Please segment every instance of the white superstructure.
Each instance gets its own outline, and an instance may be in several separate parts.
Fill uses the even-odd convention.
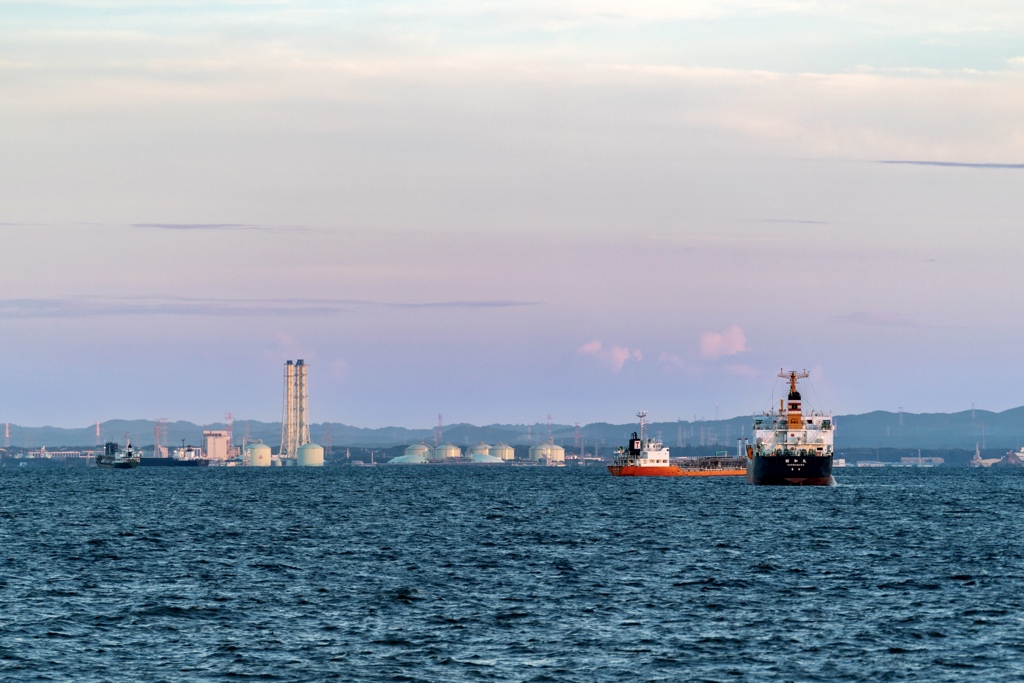
[[[648,414],[646,411],[640,411],[636,414],[639,419],[639,433],[634,432],[631,437],[628,448],[618,447],[612,463],[612,467],[649,467],[662,468],[670,466],[670,453],[669,448],[664,446],[662,442],[647,436],[647,423],[646,418]]]
[[[810,411],[803,413],[801,394],[796,390],[796,380],[810,376],[807,371],[799,372],[780,372],[779,376],[790,381],[790,390],[787,400],[780,400],[779,408],[754,417],[753,424],[754,444],[747,453],[752,456],[778,456],[793,458],[810,455],[829,456],[833,455],[834,419],[830,413]]]
[[[173,452],[172,456],[175,460],[188,461],[196,461],[204,459],[203,456],[203,452],[201,448],[196,448],[190,445],[186,446],[183,445],[181,448],[176,448]]]

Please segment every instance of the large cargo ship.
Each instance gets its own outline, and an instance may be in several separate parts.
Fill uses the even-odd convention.
[[[138,467],[141,460],[140,451],[136,451],[130,440],[130,435],[125,434],[126,444],[125,449],[121,450],[120,445],[115,442],[106,442],[103,454],[96,455],[96,464],[98,468],[105,469],[125,469]]]
[[[639,411],[636,416],[640,419],[639,433],[633,432],[627,447],[620,447],[608,469],[613,476],[743,476],[747,472],[736,458],[709,457],[705,458],[689,458],[672,463],[670,459],[670,451],[660,440],[649,438],[646,433],[646,411]]]
[[[779,376],[790,381],[788,399],[780,402],[779,409],[755,417],[753,422],[754,444],[747,447],[747,480],[755,484],[764,485],[829,485],[832,477],[834,422],[833,415],[819,412],[803,412],[801,395],[797,389],[797,380],[809,377],[809,372],[781,371]]]

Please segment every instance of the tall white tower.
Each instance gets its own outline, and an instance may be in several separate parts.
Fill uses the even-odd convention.
[[[282,420],[282,435],[280,453],[281,458],[295,455],[296,445],[294,388],[295,382],[295,367],[293,361],[289,360],[284,365],[284,390]]]
[[[295,361],[287,360],[284,369],[284,388],[282,422],[282,434],[280,458],[294,458],[297,454],[298,447],[310,442],[308,414],[307,366],[302,359]]]
[[[297,438],[296,449],[300,446],[311,442],[308,415],[307,366],[301,358],[296,361],[295,374],[295,382],[296,426]]]

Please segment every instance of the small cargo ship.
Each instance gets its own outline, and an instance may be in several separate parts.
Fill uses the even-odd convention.
[[[121,451],[119,443],[113,442],[106,442],[103,453],[96,456],[96,467],[103,469],[126,469],[138,467],[141,461],[141,453],[135,450],[131,442],[130,436],[125,434],[126,442],[125,449]]]
[[[830,484],[832,478],[834,423],[833,415],[819,412],[803,412],[801,395],[797,389],[797,380],[809,377],[807,370],[801,372],[793,371],[780,371],[779,377],[790,380],[787,401],[780,401],[779,410],[764,413],[753,420],[754,444],[747,446],[747,478],[749,482],[760,485],[800,485],[825,486]]]
[[[705,458],[688,458],[673,464],[670,459],[670,451],[659,440],[649,438],[646,433],[647,421],[647,412],[641,411],[636,414],[639,419],[639,433],[633,432],[627,447],[619,447],[608,470],[614,476],[743,476],[747,472],[736,458],[709,457]]]

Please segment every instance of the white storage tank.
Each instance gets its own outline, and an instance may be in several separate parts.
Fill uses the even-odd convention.
[[[245,448],[246,461],[249,466],[258,467],[271,467],[272,451],[270,446],[262,443],[252,443]]]
[[[404,456],[419,457],[426,460],[432,458],[432,448],[421,443],[408,446],[404,452]]]
[[[514,460],[515,452],[511,446],[503,443],[499,443],[490,448],[489,454],[504,461],[509,461]]]
[[[471,457],[475,455],[489,455],[491,447],[485,443],[481,442],[467,449],[467,457]]]
[[[302,466],[309,466],[322,467],[324,464],[324,448],[318,444],[308,443],[298,447],[297,452],[297,465]]]
[[[564,456],[565,452],[562,447],[549,443],[541,443],[530,448],[530,459],[535,461],[544,460],[551,462],[564,462]]]
[[[450,443],[436,447],[434,451],[434,459],[438,460],[442,460],[456,458],[461,458],[462,453],[460,448]]]

